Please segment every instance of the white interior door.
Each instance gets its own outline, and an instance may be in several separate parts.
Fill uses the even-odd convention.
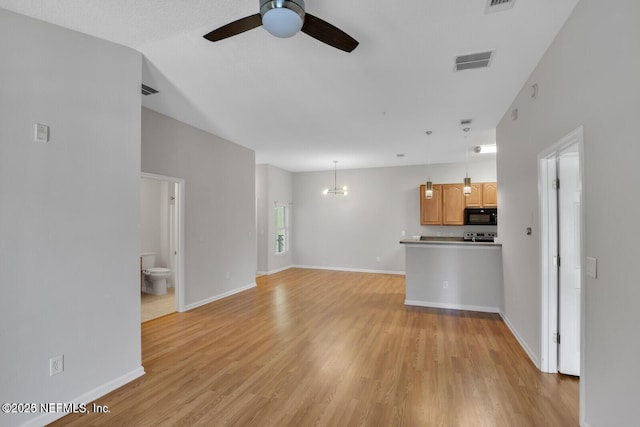
[[[558,291],[559,307],[558,318],[560,339],[558,349],[558,371],[565,374],[579,376],[580,372],[580,316],[581,272],[580,234],[581,226],[581,186],[579,154],[576,143],[558,153],[558,177],[560,183],[558,193],[558,242],[560,261],[558,276],[559,282]]]

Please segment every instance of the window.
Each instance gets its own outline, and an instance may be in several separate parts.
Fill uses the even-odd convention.
[[[283,253],[288,251],[288,212],[286,206],[277,206],[275,209],[275,221],[276,229],[275,250],[276,254]]]

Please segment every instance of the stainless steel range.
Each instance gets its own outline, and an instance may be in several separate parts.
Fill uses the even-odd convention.
[[[463,240],[473,242],[494,242],[497,236],[497,232],[469,232],[464,232]]]

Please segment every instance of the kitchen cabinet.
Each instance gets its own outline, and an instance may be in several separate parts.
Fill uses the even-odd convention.
[[[442,225],[442,184],[433,184],[432,188],[433,192],[433,197],[430,199],[426,199],[425,192],[427,186],[423,183],[420,187],[420,211],[421,225]]]
[[[442,184],[432,184],[433,194],[432,199],[426,199],[425,194],[425,184],[420,185],[420,221],[421,225],[464,225],[464,209],[467,207],[497,207],[497,186],[496,182],[472,183],[472,187],[471,195],[464,197],[464,187],[463,183]]]
[[[442,184],[442,225],[464,225],[464,210],[465,206],[464,185],[461,183],[456,183],[452,184]]]
[[[471,194],[465,198],[465,207],[483,207],[483,183],[475,183],[471,182]]]
[[[482,203],[483,203],[482,207],[497,207],[497,182],[487,182],[482,184]]]
[[[465,206],[468,207],[475,207],[479,208],[486,207],[497,207],[497,185],[495,182],[473,183],[472,181],[471,188],[471,194],[466,197]]]

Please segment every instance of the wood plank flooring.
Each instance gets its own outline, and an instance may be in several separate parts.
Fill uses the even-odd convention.
[[[298,269],[292,269],[258,279],[258,287],[187,312],[168,315],[142,324],[143,365],[147,373],[143,377],[95,401],[110,408],[110,414],[69,415],[52,425],[85,426],[492,426],[578,426],[578,379],[541,373],[533,365],[498,315],[404,306],[404,276]]]

